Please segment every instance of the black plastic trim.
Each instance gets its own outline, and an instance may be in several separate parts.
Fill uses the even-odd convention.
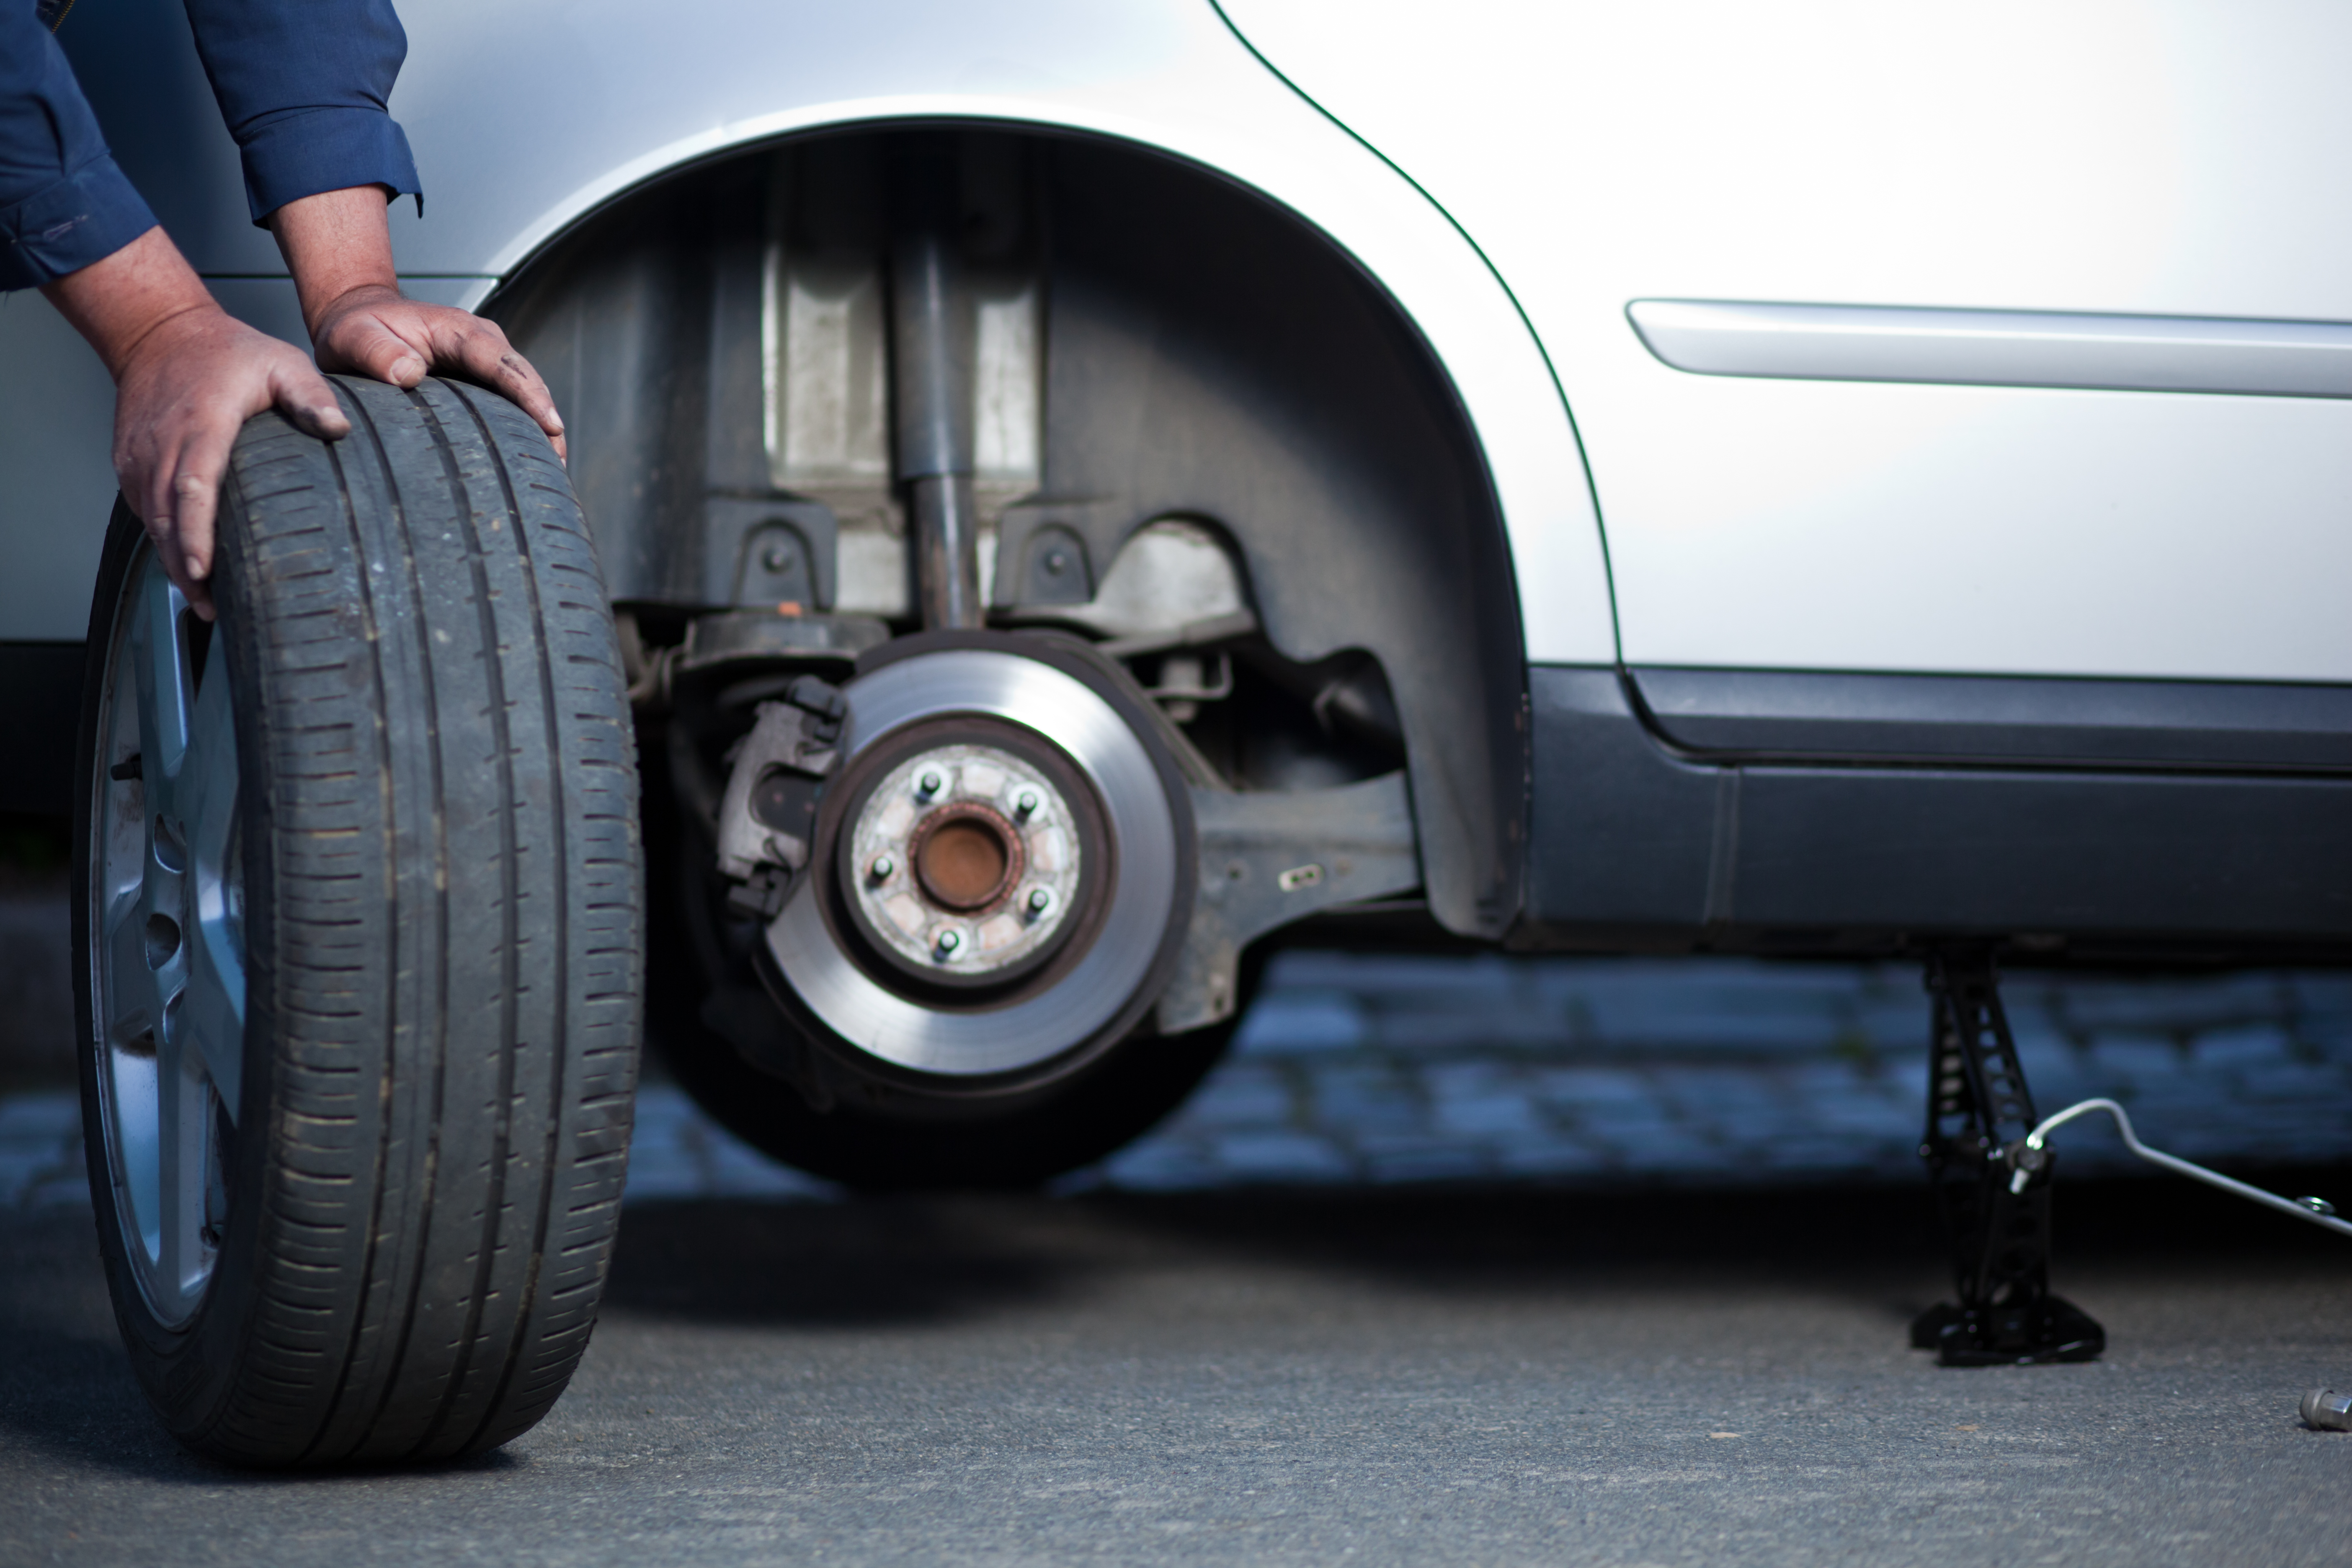
[[[1607,668],[1532,668],[1533,787],[1528,921],[1514,938],[1520,945],[1622,945],[1629,934],[1665,943],[1766,952],[1809,945],[1851,952],[1949,934],[2198,940],[2249,948],[2352,942],[2352,778],[1721,763],[1675,755],[1645,729],[1619,671]]]
[[[1653,667],[1626,671],[1654,729],[1675,745],[1696,754],[2097,767],[2234,771],[2352,772],[2352,686],[2308,684],[1844,673]]]

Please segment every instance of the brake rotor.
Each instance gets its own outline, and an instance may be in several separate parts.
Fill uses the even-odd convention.
[[[1146,702],[1115,668],[1079,645],[1000,634],[954,633],[911,639],[848,683],[842,767],[826,787],[809,868],[764,932],[771,985],[794,1018],[852,1062],[953,1087],[1029,1082],[1077,1065],[1132,1029],[1165,984],[1188,922],[1197,877],[1190,796]]]

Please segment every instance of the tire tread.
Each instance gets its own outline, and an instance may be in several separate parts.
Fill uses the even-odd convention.
[[[257,1286],[222,1389],[165,1415],[193,1447],[252,1464],[411,1463],[483,1452],[529,1429],[561,1394],[586,1346],[617,1226],[636,1069],[643,895],[632,734],[614,635],[592,542],[551,450],[519,410],[478,389],[429,381],[412,392],[338,377],[352,435],[330,447],[261,416],[238,442],[222,506],[222,571],[233,604],[244,753],[266,758],[262,845],[247,862],[267,887],[248,887],[248,1053],[269,1051],[266,1174],[251,1254]]]

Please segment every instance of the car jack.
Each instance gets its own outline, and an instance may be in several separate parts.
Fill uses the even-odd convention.
[[[1939,1304],[1916,1317],[1910,1329],[1913,1348],[1936,1350],[1943,1366],[1970,1366],[2084,1362],[2096,1358],[2105,1347],[2105,1331],[2095,1321],[2048,1289],[2053,1154],[2034,1134],[2040,1126],[1999,994],[1996,971],[1989,951],[1936,952],[1928,960],[1926,981],[1932,1006],[1927,1116],[1921,1149],[1952,1256],[1958,1302]]]

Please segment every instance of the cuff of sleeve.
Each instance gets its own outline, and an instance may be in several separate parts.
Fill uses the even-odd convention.
[[[241,149],[250,214],[257,227],[285,203],[326,192],[370,184],[386,185],[394,195],[417,195],[421,210],[421,185],[404,131],[389,115],[372,109],[332,107],[297,110],[264,120],[245,133]]]
[[[100,155],[15,205],[0,210],[0,290],[12,290],[46,285],[111,255],[157,224],[148,205],[109,155]]]

